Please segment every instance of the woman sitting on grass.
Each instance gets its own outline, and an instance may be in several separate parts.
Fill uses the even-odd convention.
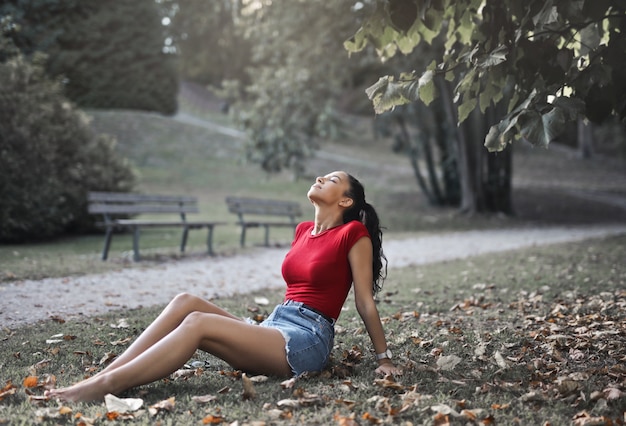
[[[322,370],[328,361],[334,339],[334,326],[352,284],[354,284],[355,304],[371,339],[378,364],[376,373],[397,375],[402,373],[392,362],[373,295],[378,291],[386,270],[383,266],[382,235],[377,214],[372,206],[366,202],[363,186],[357,179],[343,171],[337,171],[316,179],[307,194],[315,209],[314,221],[300,223],[296,228],[294,241],[283,262],[282,273],[287,285],[285,299],[260,325],[248,323],[204,299],[187,294],[177,295],[129,348],[101,372],[72,386],[46,391],[48,397],[68,401],[87,401],[102,400],[106,394],[117,394],[131,388],[164,378],[183,366],[199,349],[219,357],[236,369],[255,373],[282,376],[294,376]]]

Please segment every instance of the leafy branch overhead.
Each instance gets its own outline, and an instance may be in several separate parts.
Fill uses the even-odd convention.
[[[585,117],[593,122],[600,122],[610,116],[626,119],[626,77],[623,65],[626,60],[626,4],[618,0],[531,0],[526,2],[481,0],[378,0],[358,31],[343,45],[350,53],[359,52],[371,44],[383,61],[400,53],[409,55],[422,41],[433,45],[435,38],[444,44],[443,54],[424,69],[406,71],[398,77],[384,75],[366,91],[378,114],[404,104],[420,100],[427,105],[438,95],[435,79],[441,78],[453,87],[453,99],[457,107],[457,117],[459,125],[478,107],[483,114],[489,106],[504,102],[508,103],[507,112],[486,136],[485,145],[490,151],[500,151],[513,141],[523,138],[535,145],[546,146],[560,133],[567,121]]]

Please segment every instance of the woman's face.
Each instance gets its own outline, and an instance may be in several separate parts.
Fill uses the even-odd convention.
[[[308,198],[314,203],[320,203],[335,205],[345,200],[350,200],[345,195],[349,189],[349,179],[347,173],[342,171],[336,171],[323,176],[317,177],[315,182],[310,188],[307,194]]]

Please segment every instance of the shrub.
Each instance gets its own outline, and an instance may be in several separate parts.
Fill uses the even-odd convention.
[[[31,64],[18,55],[0,64],[0,201],[0,242],[16,242],[49,238],[71,231],[84,231],[92,221],[86,210],[86,193],[91,190],[104,190],[127,191],[133,187],[135,178],[129,164],[115,154],[113,138],[105,135],[95,135],[90,129],[86,115],[72,106],[63,95],[60,84],[48,78],[45,74],[42,58],[34,58]]]

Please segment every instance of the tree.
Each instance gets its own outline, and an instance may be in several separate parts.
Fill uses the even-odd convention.
[[[11,15],[15,24],[15,30],[8,34],[28,59],[37,52],[45,52],[49,59],[46,65],[47,74],[63,79],[65,94],[80,107],[135,109],[157,111],[166,114],[174,113],[177,107],[178,77],[174,56],[164,52],[164,30],[156,3],[152,0],[115,0],[104,2],[97,0],[6,0],[0,7],[0,16]]]
[[[254,3],[263,7],[242,12],[241,28],[252,45],[252,64],[248,70],[250,83],[229,82],[225,88],[234,102],[235,119],[248,132],[249,142],[247,149],[248,160],[261,165],[264,170],[274,172],[287,168],[293,170],[297,177],[304,169],[303,160],[313,154],[319,137],[333,137],[338,129],[334,109],[335,103],[352,76],[348,58],[342,44],[352,31],[350,20],[336,19],[350,13],[351,1],[345,0],[330,2],[322,0],[307,1],[279,0],[267,1]]]
[[[376,0],[362,27],[344,44],[349,51],[357,52],[372,44],[384,60],[399,54],[408,54],[421,42],[431,43],[438,37],[445,37],[445,50],[440,57],[421,70],[408,70],[396,76],[384,76],[367,90],[377,113],[388,111],[396,106],[420,100],[428,106],[438,95],[449,105],[448,112],[459,125],[458,139],[459,165],[462,187],[462,208],[468,211],[486,210],[489,204],[507,198],[506,187],[510,185],[510,150],[504,150],[511,143],[522,138],[535,145],[546,147],[562,130],[566,122],[583,116],[593,122],[601,122],[612,115],[626,119],[626,79],[623,65],[626,60],[626,6],[620,0],[532,0],[525,2],[510,0]],[[489,156],[478,150],[474,138],[467,138],[472,133],[480,133],[488,151],[501,152],[499,156]],[[505,191],[496,198],[485,197],[490,191],[490,184],[496,192]]]
[[[134,175],[127,162],[119,158],[114,150],[114,140],[109,136],[92,134],[87,117],[75,109],[62,94],[60,85],[46,76],[43,65],[44,59],[35,54],[32,64],[10,47],[11,43],[0,35],[0,48],[7,57],[0,64],[0,200],[0,241],[11,242],[49,238],[73,230],[83,230],[94,221],[87,213],[87,192],[91,190],[125,191],[131,189],[134,183]]]
[[[163,15],[168,17],[171,22],[167,29],[171,44],[178,55],[181,77],[185,80],[220,88],[222,80],[227,79],[245,80],[247,76],[245,71],[250,61],[250,41],[245,40],[238,28],[238,24],[241,20],[241,0],[213,0],[209,2],[205,0],[157,0],[164,10]]]

